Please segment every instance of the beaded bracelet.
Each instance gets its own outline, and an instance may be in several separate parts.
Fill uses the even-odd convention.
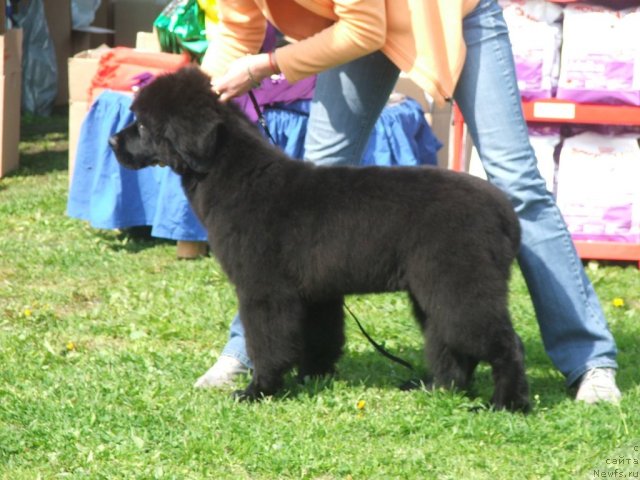
[[[268,52],[268,59],[271,70],[273,74],[277,74],[280,72],[279,71],[276,64],[273,51]]]

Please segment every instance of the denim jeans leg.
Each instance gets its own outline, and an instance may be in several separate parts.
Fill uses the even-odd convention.
[[[359,164],[372,130],[394,87],[400,71],[382,52],[378,51],[324,72],[318,75],[313,99],[311,103],[309,120],[305,140],[305,160],[322,166],[333,165],[355,165]]]
[[[617,367],[615,342],[608,328],[600,303],[578,256],[564,221],[538,170],[535,154],[529,143],[527,127],[522,112],[508,32],[500,7],[492,0],[481,0],[478,6],[464,21],[464,34],[467,47],[467,57],[454,96],[463,114],[489,180],[509,196],[519,217],[522,228],[522,245],[518,260],[532,298],[546,351],[554,364],[565,375],[569,386],[589,369],[596,367]]]
[[[253,368],[253,365],[249,357],[247,352],[244,334],[244,329],[239,314],[236,314],[233,319],[230,326],[229,338],[221,354],[222,355],[232,357],[239,361],[248,368]]]

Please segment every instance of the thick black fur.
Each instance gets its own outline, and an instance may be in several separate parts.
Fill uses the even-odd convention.
[[[211,90],[209,78],[196,68],[188,68],[159,78],[141,91],[131,106],[138,120],[109,139],[121,165],[135,169],[165,163],[181,176],[185,193],[209,235],[211,249],[236,288],[249,354],[254,364],[253,379],[241,396],[251,399],[274,394],[282,387],[284,374],[296,366],[300,376],[331,374],[342,351],[344,341],[343,296],[356,293],[407,291],[412,299],[416,317],[425,335],[427,356],[436,386],[466,388],[479,361],[491,364],[495,386],[492,401],[495,407],[526,411],[529,404],[522,345],[511,324],[506,302],[510,268],[520,244],[519,223],[506,196],[486,182],[463,174],[435,168],[319,167],[289,158],[268,142],[235,105],[220,102]]]

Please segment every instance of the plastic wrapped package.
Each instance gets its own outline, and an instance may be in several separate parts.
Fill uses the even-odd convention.
[[[516,68],[516,74],[522,98],[528,100],[553,97],[557,86],[560,68],[560,48],[562,41],[562,7],[543,0],[500,0],[504,16],[508,26]]]
[[[162,51],[173,53],[188,52],[199,60],[204,54],[208,45],[205,27],[205,14],[196,0],[173,0],[164,9],[154,22],[154,27],[158,33],[159,40]]]
[[[53,108],[57,94],[58,73],[54,46],[50,36],[42,0],[32,0],[12,16],[17,21],[17,26],[23,29],[23,54],[22,110],[39,115],[49,115]]]
[[[574,239],[579,240],[614,241],[636,243],[640,242],[640,190],[637,183],[640,178],[640,150],[637,136],[612,136],[591,132],[585,132],[569,138],[565,139],[560,155],[557,179],[557,202]]]
[[[579,4],[566,6],[564,16],[564,38],[562,52],[561,67],[557,97],[578,102],[640,105],[640,7],[616,11],[602,6]]]
[[[72,0],[71,7],[72,25],[73,29],[81,29],[89,27],[93,22],[95,18],[95,13],[101,4],[101,0]]]

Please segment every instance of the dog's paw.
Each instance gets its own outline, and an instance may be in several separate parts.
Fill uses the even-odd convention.
[[[420,389],[429,391],[434,389],[433,380],[426,378],[422,379],[418,378],[413,378],[402,383],[398,388],[402,391],[408,391]]]
[[[494,397],[491,403],[492,409],[497,411],[501,410],[505,410],[516,413],[522,413],[526,414],[531,412],[531,405],[527,397],[516,398],[511,400],[498,400]]]
[[[237,390],[233,392],[232,397],[236,402],[256,402],[261,401],[268,397],[273,396],[257,389],[256,389],[250,384],[246,389],[242,390]]]
[[[232,393],[232,398],[237,402],[255,402],[260,400],[264,397],[261,395],[257,395],[247,392],[247,390],[237,390]]]

